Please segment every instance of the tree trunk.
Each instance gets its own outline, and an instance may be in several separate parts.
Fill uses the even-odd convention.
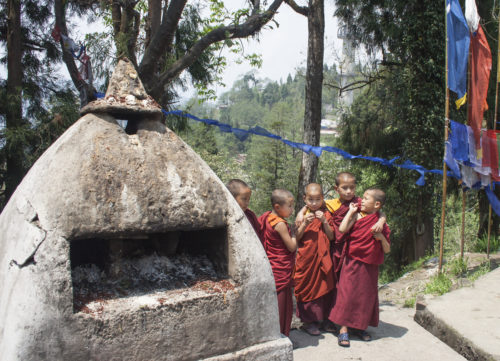
[[[324,45],[324,0],[310,0],[308,10],[308,45],[305,96],[304,131],[303,138],[304,143],[315,146],[319,146],[320,136],[322,97],[323,69]],[[306,185],[316,180],[318,165],[318,158],[313,154],[309,154],[303,153],[299,177],[296,207],[296,211],[303,207],[303,201],[304,189]]]
[[[427,251],[433,251],[433,242],[434,238],[433,231],[433,217],[425,210],[431,209],[431,195],[426,192],[423,194],[419,194],[417,206],[418,208],[416,222],[414,222],[414,228],[413,232],[415,241],[414,252],[414,257],[409,262],[413,261],[425,256]]]
[[[489,203],[486,195],[484,191],[482,190],[478,192],[479,214],[479,215],[478,238],[487,237],[488,227],[489,207]]]
[[[23,124],[22,115],[22,56],[21,23],[21,0],[8,0],[7,39],[8,64],[7,65],[7,95],[8,103],[6,107],[6,122],[7,134],[5,146],[7,150],[6,160],[7,172],[5,188],[5,201],[7,202],[24,175],[23,158],[23,146],[20,140],[19,133]]]
[[[422,189],[415,205],[415,209],[416,213],[412,213],[412,228],[402,235],[402,239],[405,240],[402,245],[401,257],[395,259],[399,266],[408,264],[425,256],[428,252],[432,252],[434,247],[434,223],[432,214],[428,210],[432,209],[431,205],[432,199],[432,195]]]

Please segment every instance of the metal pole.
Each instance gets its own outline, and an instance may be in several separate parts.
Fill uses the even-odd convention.
[[[498,109],[498,101],[499,77],[500,71],[499,67],[500,63],[500,58],[498,57],[500,53],[500,22],[498,28],[498,36],[497,40],[498,44],[497,51],[497,80],[496,85],[495,102],[495,106],[494,121],[493,128],[496,132],[497,117]],[[490,247],[492,216],[492,208],[490,203],[489,210],[488,230],[487,253],[487,257],[489,260],[490,252]],[[491,187],[492,182],[489,186]]]
[[[464,253],[465,233],[465,218],[466,198],[466,192],[463,186],[462,189],[462,216],[461,235],[460,254],[461,259],[463,259]]]
[[[446,154],[446,142],[448,139],[449,108],[449,100],[448,77],[448,52],[447,17],[446,9],[447,5],[445,0],[445,33],[446,37],[445,74],[446,97],[445,104],[445,121],[444,128],[445,132],[444,137],[444,154]],[[443,177],[442,200],[441,225],[440,232],[440,242],[439,265],[439,272],[442,272],[443,252],[444,230],[445,217],[445,213],[447,185],[447,169],[446,162],[443,161]]]

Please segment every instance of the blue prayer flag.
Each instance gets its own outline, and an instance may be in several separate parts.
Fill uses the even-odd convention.
[[[448,48],[448,88],[457,94],[459,99],[456,102],[457,108],[466,103],[466,91],[467,69],[467,65],[470,41],[470,37],[469,30],[458,0],[447,0],[446,5]]]
[[[465,162],[469,160],[469,148],[467,127],[463,124],[450,120],[451,129],[450,140],[452,146],[452,150],[453,158],[458,161]]]
[[[458,165],[456,161],[453,157],[452,150],[452,145],[450,141],[446,141],[446,150],[444,160],[456,178],[460,179],[461,177],[461,173]]]

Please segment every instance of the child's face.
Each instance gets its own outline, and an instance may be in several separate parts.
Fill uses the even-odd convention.
[[[245,211],[246,211],[248,207],[250,200],[251,194],[252,192],[250,188],[242,187],[241,191],[240,192],[235,198],[238,204],[244,212]]]
[[[319,189],[313,189],[309,191],[304,195],[304,200],[309,210],[313,212],[317,210],[322,206],[323,202],[323,195]]]
[[[344,177],[340,179],[340,182],[338,186],[335,186],[335,189],[339,195],[339,198],[341,202],[351,201],[354,198],[355,194],[356,185],[355,183],[355,179],[351,177]]]
[[[381,206],[380,202],[375,200],[371,192],[370,191],[366,191],[363,196],[361,203],[361,211],[368,214],[373,213],[377,211],[381,208]]]
[[[291,216],[293,212],[294,208],[294,200],[293,198],[289,198],[284,204],[280,205],[281,204],[276,204],[275,206],[275,210],[278,215],[283,218],[287,218]]]

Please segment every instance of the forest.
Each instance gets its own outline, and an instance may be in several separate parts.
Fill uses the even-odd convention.
[[[442,169],[445,108],[445,3],[431,0],[335,0],[335,14],[324,14],[324,0],[293,1],[249,1],[237,11],[227,11],[223,1],[151,0],[94,1],[90,0],[1,0],[0,39],[4,50],[1,60],[7,70],[0,80],[0,204],[2,208],[33,163],[59,136],[79,118],[79,108],[93,100],[97,91],[105,91],[110,73],[120,56],[127,56],[135,65],[146,89],[165,110],[179,108],[178,87],[190,84],[197,89],[199,95],[182,105],[183,110],[199,117],[213,119],[244,130],[258,126],[289,140],[313,145],[334,146],[351,153],[390,159],[399,156],[401,162],[409,160],[428,169]],[[416,185],[419,173],[401,168],[384,166],[361,159],[347,160],[338,155],[324,152],[319,158],[269,138],[252,136],[243,141],[214,127],[180,117],[169,116],[164,119],[167,125],[178,134],[204,159],[224,183],[233,178],[242,178],[253,190],[250,208],[258,215],[270,209],[269,196],[274,188],[286,188],[294,193],[300,207],[304,185],[314,180],[322,184],[327,197],[336,197],[333,190],[335,174],[346,169],[357,176],[357,195],[373,185],[384,189],[389,197],[384,208],[391,228],[392,250],[382,269],[383,280],[389,280],[400,276],[407,265],[424,257],[432,257],[438,252],[442,195],[442,177],[426,173],[424,186]],[[307,65],[279,82],[260,78],[255,70],[242,75],[228,90],[217,98],[211,86],[219,82],[227,61],[221,54],[221,48],[228,48],[254,67],[259,65],[259,55],[245,53],[238,39],[254,36],[271,23],[276,10],[285,5],[308,18],[308,46]],[[466,199],[465,224],[465,251],[485,252],[488,226],[488,201],[483,190],[464,190],[456,180],[449,179],[444,238],[445,255],[459,253],[462,216],[462,199]],[[324,62],[324,16],[336,16],[346,28],[355,47],[372,56],[373,61],[355,64],[356,76],[343,84],[339,64]],[[488,0],[478,3],[478,11],[491,48],[493,62],[487,100],[490,108],[484,114],[486,128],[493,129],[497,64],[498,3]],[[84,55],[79,45],[68,43],[76,16],[102,22],[107,30],[86,33]],[[337,121],[337,134],[320,134],[321,118]],[[491,251],[498,251],[499,218],[493,213]],[[466,123],[467,110],[451,108],[450,119]],[[340,95],[352,91],[354,100],[349,109],[341,108]],[[62,66],[68,70],[70,80],[54,76]],[[88,70],[87,53],[92,60],[92,74]]]

